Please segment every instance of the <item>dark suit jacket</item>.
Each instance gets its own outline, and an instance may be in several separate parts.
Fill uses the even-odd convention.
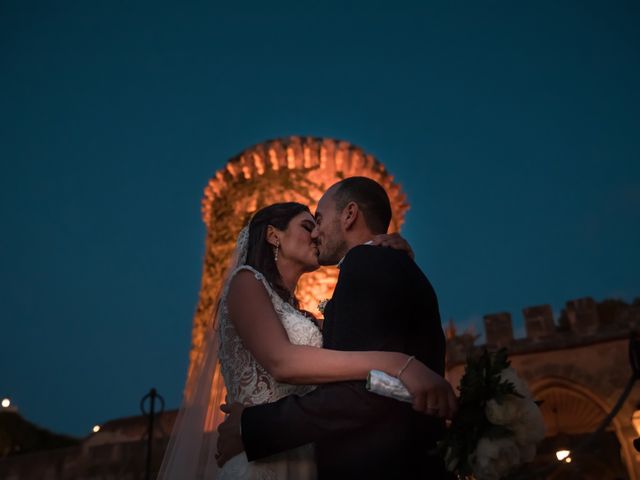
[[[441,459],[429,453],[443,435],[444,425],[442,420],[415,412],[409,404],[366,392],[364,380],[319,385],[316,390],[302,397],[290,396],[274,403],[245,408],[242,418],[242,433],[245,450],[250,461],[312,442],[316,443],[316,458],[320,478],[396,478],[401,471],[403,478],[447,479]],[[422,272],[406,253],[388,248],[363,245],[352,248],[343,261],[333,298],[325,307],[324,346],[330,349],[357,351],[375,350],[403,352],[413,355],[439,374],[444,374],[445,345],[436,296],[431,285]]]

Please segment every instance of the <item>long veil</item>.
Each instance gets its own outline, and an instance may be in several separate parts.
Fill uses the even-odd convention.
[[[224,418],[224,414],[218,409],[223,400],[222,395],[224,385],[218,360],[220,306],[227,294],[230,274],[240,266],[245,264],[248,250],[248,225],[239,234],[233,256],[223,280],[220,297],[205,334],[202,353],[193,367],[191,389],[184,395],[160,469],[157,480],[197,480],[214,478],[218,469],[215,459],[217,436],[216,427]]]

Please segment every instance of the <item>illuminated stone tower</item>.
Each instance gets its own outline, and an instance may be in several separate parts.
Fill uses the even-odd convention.
[[[222,278],[234,249],[236,236],[256,210],[275,202],[296,201],[308,205],[312,212],[323,192],[334,183],[349,176],[364,176],[374,179],[384,186],[390,197],[393,213],[390,231],[399,231],[406,212],[409,207],[399,185],[393,182],[393,178],[374,157],[348,142],[324,138],[291,137],[264,142],[249,148],[233,158],[210,180],[205,190],[202,202],[202,218],[207,227],[206,247],[199,300],[193,323],[189,373],[184,393],[189,395],[191,387],[191,376],[195,365],[202,357],[202,346],[205,329],[212,327],[211,321]],[[337,270],[333,268],[323,268],[301,278],[297,293],[303,307],[317,314],[317,301],[330,297],[337,278]],[[223,393],[219,381],[212,394],[212,405],[217,405]]]

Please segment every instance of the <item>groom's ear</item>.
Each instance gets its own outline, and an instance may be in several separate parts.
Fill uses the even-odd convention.
[[[342,212],[342,221],[344,229],[347,230],[351,229],[355,223],[360,213],[358,205],[356,202],[349,202],[345,207]]]

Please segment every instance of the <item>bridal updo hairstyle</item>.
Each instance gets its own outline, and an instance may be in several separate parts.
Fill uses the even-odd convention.
[[[291,220],[302,212],[311,212],[306,205],[294,202],[272,204],[257,211],[252,218],[249,225],[248,247],[246,264],[261,272],[279,296],[285,301],[298,305],[298,301],[285,287],[275,262],[273,246],[267,242],[267,229],[270,224],[279,230],[286,230]]]

